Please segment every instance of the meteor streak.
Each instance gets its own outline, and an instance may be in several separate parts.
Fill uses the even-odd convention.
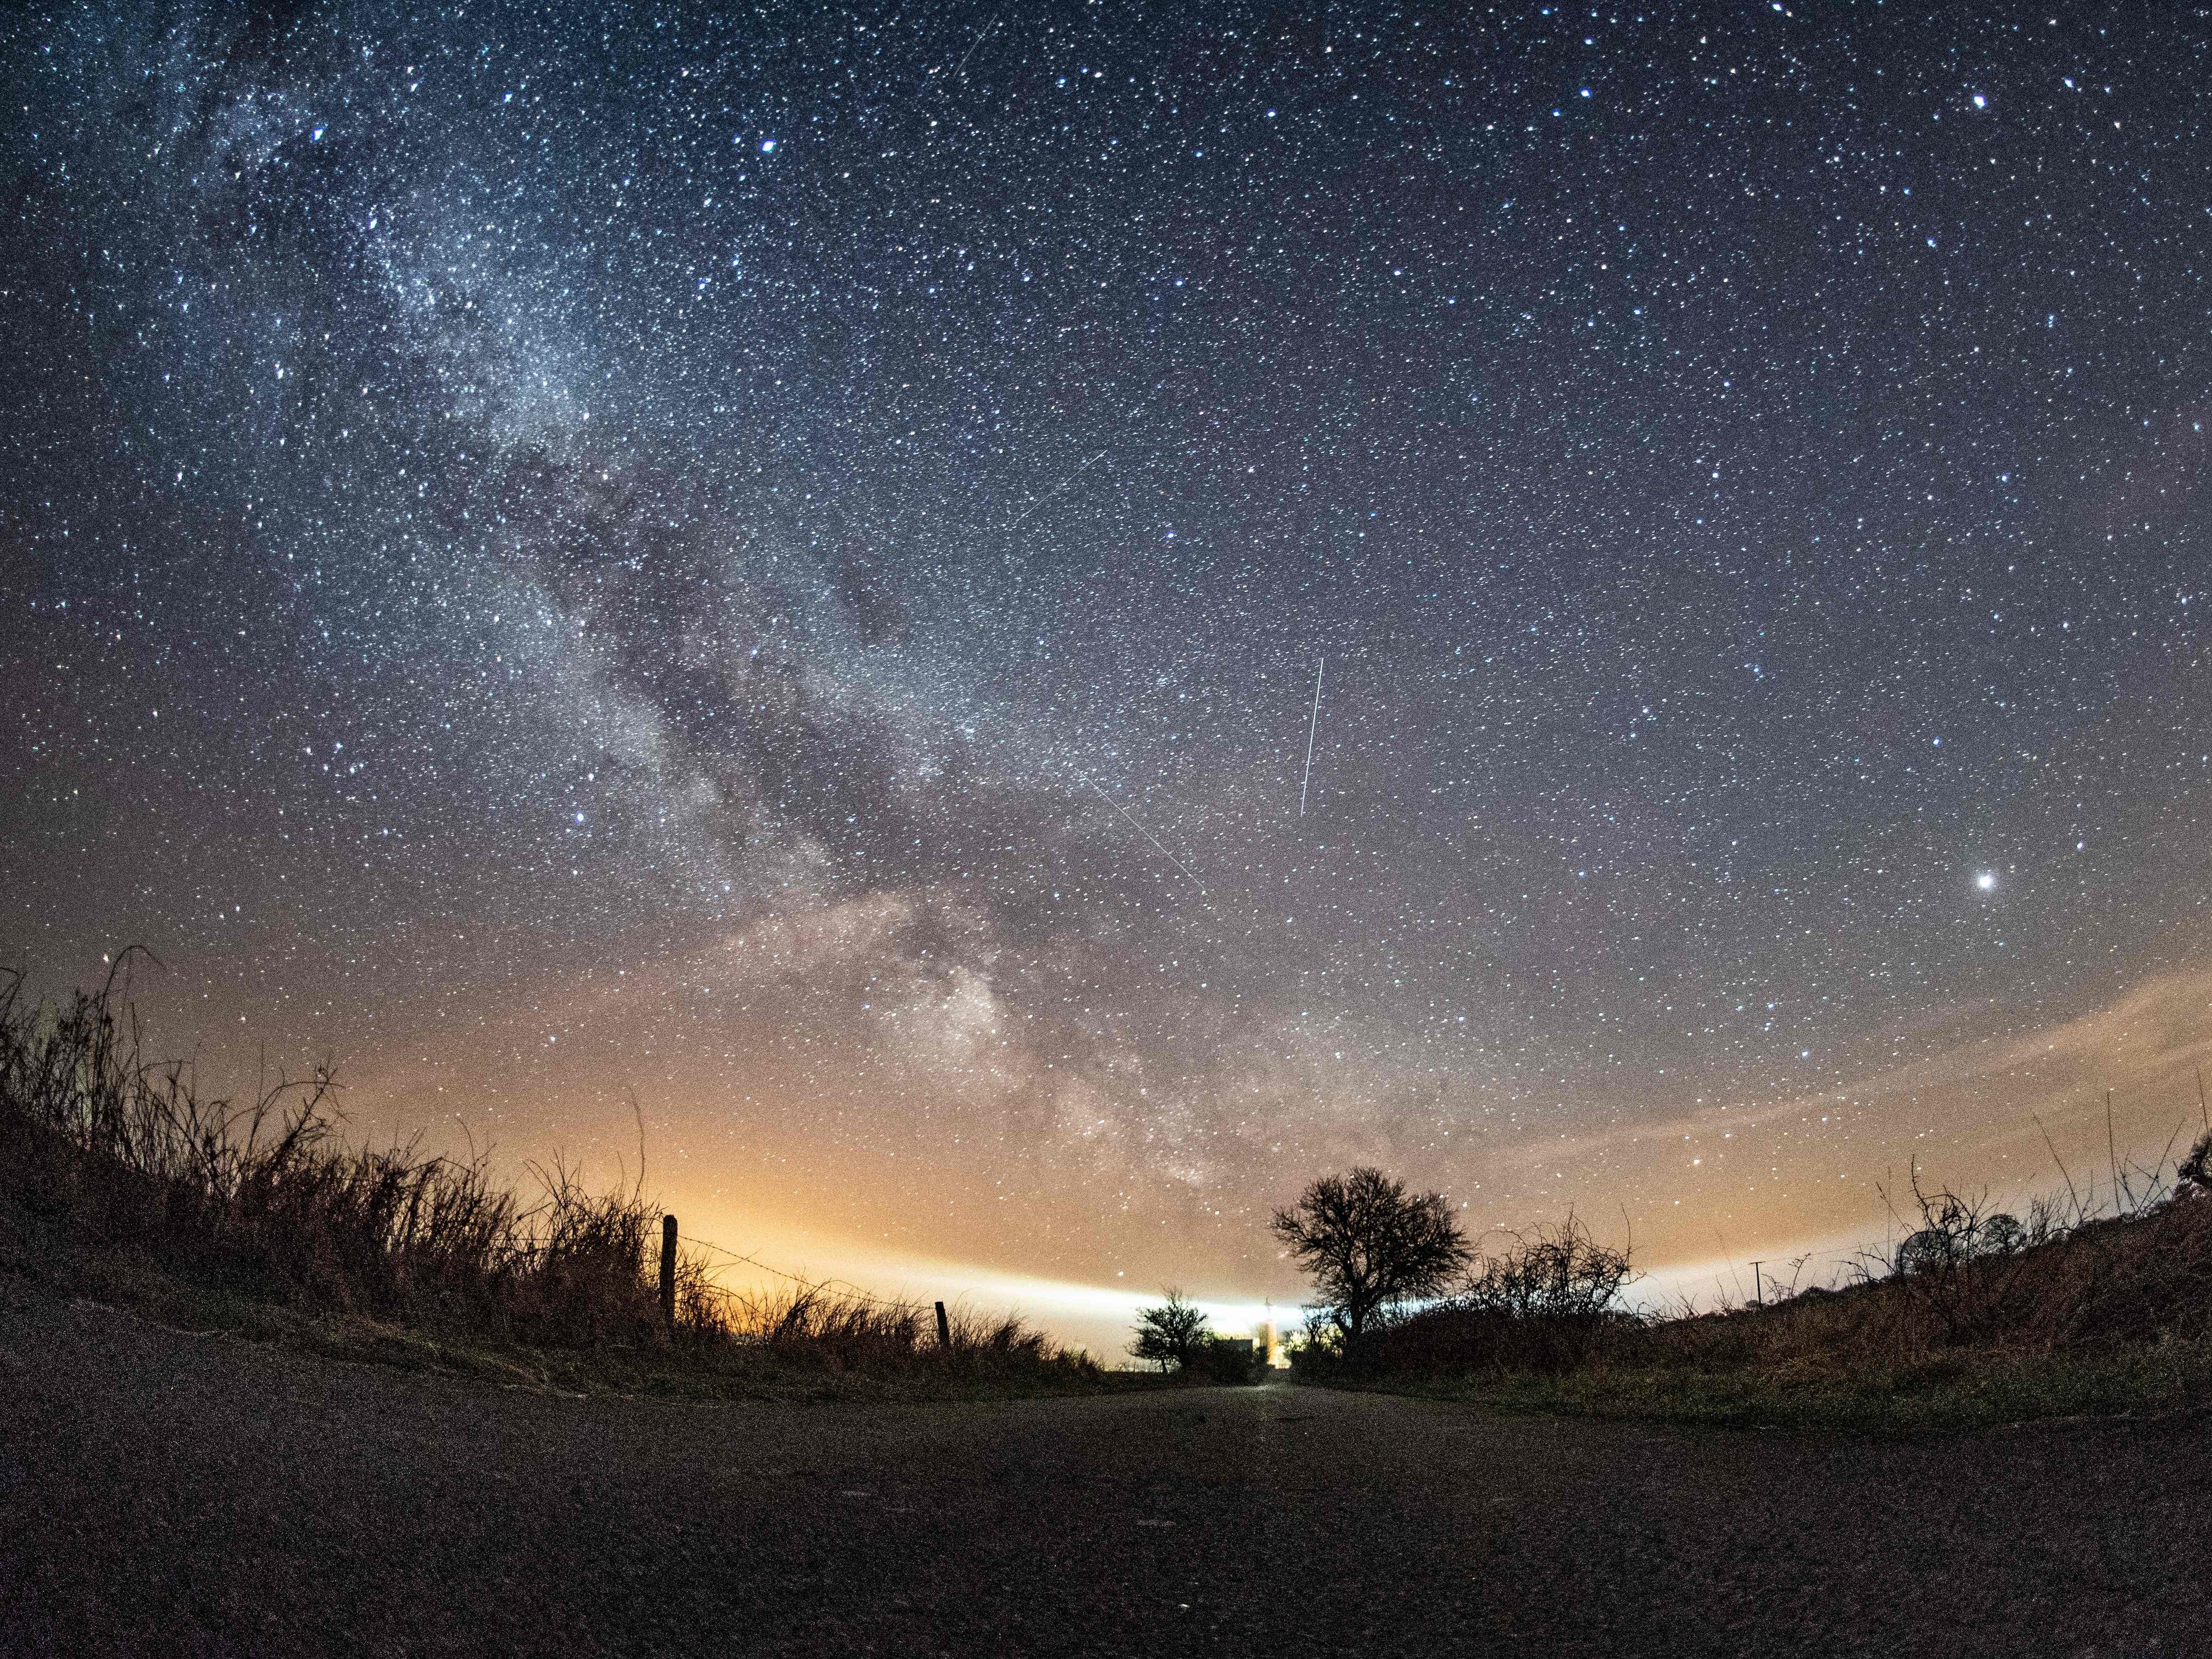
[[[1318,708],[1321,696],[1322,672],[1325,666],[1325,658],[1317,660],[1316,688],[1310,725],[1309,746],[1306,760],[1304,779],[1302,784],[1300,816],[1305,815],[1316,732],[1317,729]]]

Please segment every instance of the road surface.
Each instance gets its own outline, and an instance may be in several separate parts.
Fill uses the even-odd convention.
[[[2212,1536],[2212,1440],[2205,1417],[2049,1425],[1898,1443],[1492,1419],[1453,1406],[1274,1386],[990,1406],[705,1405],[550,1397],[191,1334],[0,1278],[0,1654],[1483,1655],[2094,1655],[2212,1653],[2205,1585]]]

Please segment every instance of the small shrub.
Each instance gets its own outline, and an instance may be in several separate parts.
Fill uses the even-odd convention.
[[[1188,1380],[1224,1386],[1243,1386],[1258,1383],[1264,1360],[1253,1340],[1225,1338],[1209,1333],[1191,1346],[1182,1364],[1180,1374]]]
[[[1163,1370],[1179,1370],[1188,1365],[1194,1351],[1211,1340],[1206,1314],[1186,1300],[1178,1288],[1164,1287],[1164,1304],[1139,1310],[1135,1335],[1127,1350],[1134,1358],[1154,1364]]]
[[[2212,1193],[2212,1170],[2208,1170],[2208,1160],[2212,1160],[2212,1129],[2197,1140],[2184,1158],[2176,1167],[2176,1180],[2185,1190],[2197,1194]]]
[[[1981,1241],[1984,1253],[2003,1255],[2014,1254],[2027,1246],[2027,1232],[2017,1218],[2007,1212],[1998,1212],[1986,1218],[1981,1228]]]

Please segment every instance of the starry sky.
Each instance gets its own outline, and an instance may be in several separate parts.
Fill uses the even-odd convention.
[[[10,202],[0,233],[0,945],[44,989],[79,982],[131,941],[161,957],[133,981],[158,1042],[219,1079],[335,1057],[357,1128],[635,1170],[641,1116],[649,1181],[715,1238],[793,1261],[953,1262],[1066,1283],[1295,1296],[1263,1221],[1315,1174],[1365,1160],[1452,1194],[1478,1229],[1583,1211],[1632,1229],[1648,1265],[1878,1232],[1907,1158],[1958,1184],[2053,1185],[2044,1144],[2103,1149],[2107,1085],[2126,1147],[2165,1141],[2212,1036],[2205,484],[2212,415],[2212,21],[2179,8],[1680,7],[402,5],[345,3],[26,9],[0,25]]]

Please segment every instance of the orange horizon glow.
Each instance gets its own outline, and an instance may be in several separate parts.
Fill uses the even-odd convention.
[[[1133,1309],[1171,1283],[1222,1309],[1274,1305],[1292,1323],[1303,1283],[1278,1254],[1266,1223],[1315,1174],[1374,1161],[1419,1189],[1440,1188],[1460,1203],[1470,1237],[1548,1224],[1572,1211],[1601,1238],[1632,1244],[1646,1285],[1724,1299],[1755,1257],[1782,1265],[1806,1254],[1805,1283],[1839,1271],[1856,1250],[1882,1247],[1910,1224],[1911,1179],[2018,1206],[2032,1194],[2106,1195],[2114,1166],[2170,1165],[2200,1129],[2197,1072],[2212,1060],[2212,974],[2194,969],[2157,975],[2099,1008],[2034,1030],[1959,1043],[1918,1060],[1786,1099],[1710,1104],[1581,1135],[1491,1135],[1417,1156],[1353,1133],[1309,1136],[1265,1184],[1164,1182],[1174,1204],[1115,1200],[1137,1189],[1133,1149],[1054,1135],[1060,1178],[1038,1180],[1035,1150],[1018,1152],[1030,1181],[1011,1190],[1015,1141],[994,1112],[1065,1109],[1065,1096],[1011,1100],[1046,1074],[993,1075],[983,1087],[931,1089],[926,1076],[876,1066],[862,1048],[859,1071],[896,1092],[906,1134],[890,1139],[866,1091],[836,1098],[765,1057],[749,1067],[753,1087],[727,1091],[637,1075],[589,1015],[564,1010],[569,1036],[559,1072],[532,1088],[527,1137],[499,1139],[501,1167],[515,1176],[559,1152],[595,1186],[636,1179],[640,1128],[626,1097],[635,1089],[644,1122],[645,1188],[683,1218],[684,1233],[802,1276],[841,1279],[872,1293],[1025,1306],[1063,1339],[1110,1350],[1100,1308]],[[514,1084],[471,1064],[514,1052],[478,1033],[465,1054],[356,1068],[350,1103],[361,1121],[458,1130],[453,1103],[513,1101]],[[584,997],[620,1029],[623,995],[592,989]],[[822,1133],[846,1120],[870,1126],[869,1138]]]

